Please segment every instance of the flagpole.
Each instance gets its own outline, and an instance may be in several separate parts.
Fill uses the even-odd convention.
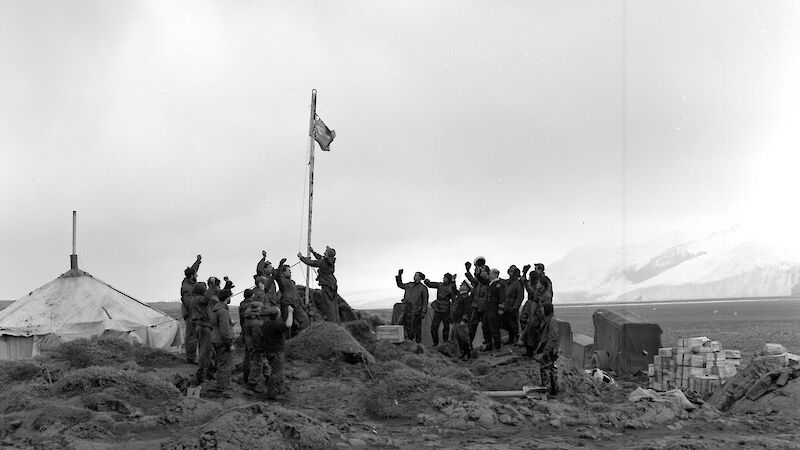
[[[314,154],[315,150],[314,137],[314,130],[316,111],[316,89],[312,89],[312,97],[310,110],[309,133],[309,196],[308,217],[307,240],[307,248],[306,257],[311,258],[311,244],[312,222],[313,191],[314,175]],[[306,264],[306,284],[304,305],[308,306],[310,297],[310,266]]]

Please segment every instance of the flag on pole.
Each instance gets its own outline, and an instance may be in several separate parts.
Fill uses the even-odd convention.
[[[335,138],[336,134],[334,130],[330,130],[321,119],[320,117],[315,114],[315,121],[314,125],[313,136],[315,140],[320,146],[321,150],[326,151],[330,151],[329,146]]]

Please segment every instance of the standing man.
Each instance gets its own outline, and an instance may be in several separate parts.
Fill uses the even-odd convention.
[[[285,264],[286,260],[285,258],[280,261],[275,277],[280,293],[280,302],[281,316],[283,320],[287,320],[289,307],[294,311],[294,318],[292,327],[295,331],[286,335],[289,337],[306,328],[309,324],[309,320],[304,309],[302,307],[302,303],[298,294],[296,284],[291,278],[291,267]]]
[[[421,327],[422,321],[427,311],[428,301],[429,297],[427,288],[422,282],[425,278],[421,272],[416,272],[414,276],[413,282],[403,283],[402,280],[403,269],[399,269],[396,278],[396,283],[398,287],[404,290],[404,296],[402,302],[405,306],[405,327],[408,339],[417,343],[421,343]]]
[[[275,306],[279,305],[279,295],[274,281],[275,271],[271,262],[266,259],[266,251],[262,249],[262,257],[257,264],[256,275],[254,275],[255,285],[258,286],[260,282],[263,286],[263,295],[259,295],[253,299],[262,303],[266,306],[271,305]]]
[[[317,268],[317,280],[322,292],[321,312],[324,316],[325,320],[338,323],[340,321],[337,294],[338,289],[337,280],[334,274],[335,273],[336,251],[330,247],[326,247],[324,255],[321,255],[310,248],[311,252],[316,259],[314,260],[305,257],[300,253],[297,255],[300,260],[307,265]]]
[[[524,288],[520,278],[520,272],[517,266],[513,265],[508,268],[507,272],[510,278],[505,281],[505,295],[503,313],[501,320],[501,329],[507,330],[509,337],[509,344],[514,345],[517,341],[519,337],[519,313],[524,297]]]
[[[212,329],[211,340],[214,348],[215,362],[217,369],[216,379],[217,385],[217,390],[226,398],[232,398],[230,390],[230,381],[232,366],[232,358],[231,349],[234,337],[234,333],[231,323],[228,307],[231,295],[231,291],[227,289],[221,289],[218,300],[212,307],[211,320]]]
[[[192,305],[191,318],[196,334],[199,366],[196,373],[196,381],[197,385],[202,384],[207,378],[210,372],[213,349],[211,339],[212,328],[211,315],[211,305],[219,299],[214,293],[206,288],[206,284],[202,282],[195,283]]]
[[[490,333],[486,325],[484,318],[486,311],[486,305],[488,300],[489,269],[484,260],[482,265],[476,267],[474,277],[470,272],[473,263],[465,262],[465,266],[466,270],[465,275],[472,285],[472,304],[469,325],[469,332],[470,346],[473,342],[477,331],[478,323],[482,325],[484,344],[487,348],[490,341]]]
[[[272,400],[276,400],[285,390],[283,369],[284,363],[285,337],[287,331],[292,328],[293,320],[293,308],[289,305],[287,319],[282,322],[280,310],[276,307],[268,307],[266,313],[266,319],[262,325],[263,348],[267,361],[271,368],[271,373],[266,383],[267,395],[267,399]]]
[[[263,320],[261,315],[263,306],[261,302],[252,301],[248,304],[247,309],[244,313],[244,318],[242,328],[242,334],[246,349],[245,357],[243,363],[243,381],[246,386],[252,390],[257,390],[261,385],[261,381],[263,377],[263,341],[262,332]]]
[[[466,361],[470,358],[472,346],[469,340],[469,330],[468,323],[470,319],[471,309],[471,303],[470,286],[467,281],[463,281],[460,286],[458,294],[453,301],[451,320],[453,324],[453,336],[457,343],[461,352],[461,359]]]
[[[197,364],[196,356],[197,348],[196,332],[192,324],[191,316],[192,304],[192,299],[194,286],[197,281],[197,273],[201,262],[202,256],[198,254],[196,260],[192,265],[184,270],[185,277],[182,282],[180,290],[181,300],[181,312],[185,327],[184,342],[186,362],[190,364]]]
[[[442,336],[442,341],[447,344],[450,333],[450,325],[451,303],[455,297],[456,293],[456,287],[453,275],[449,273],[445,273],[441,283],[433,282],[427,279],[423,280],[427,288],[437,289],[437,294],[436,298],[431,305],[434,313],[430,330],[433,344],[435,346],[439,345],[439,327],[443,323]]]
[[[536,349],[534,358],[540,362],[540,372],[543,386],[549,388],[550,395],[556,395],[558,391],[557,386],[555,362],[558,357],[558,350],[559,340],[558,325],[555,317],[552,303],[543,303],[544,319],[544,324],[541,335],[541,341]]]
[[[487,342],[486,351],[500,350],[502,342],[500,330],[501,318],[504,313],[505,289],[505,283],[499,277],[499,269],[491,269],[489,275],[488,295],[486,305],[486,311],[484,317],[484,333],[488,329],[490,336]]]

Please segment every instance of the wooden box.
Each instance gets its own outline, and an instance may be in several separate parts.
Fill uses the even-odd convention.
[[[393,343],[401,343],[405,341],[404,328],[402,325],[382,325],[376,327],[377,340],[387,341]]]

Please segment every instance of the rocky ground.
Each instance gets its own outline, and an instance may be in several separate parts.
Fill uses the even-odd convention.
[[[488,397],[487,391],[514,390],[538,383],[538,366],[512,346],[494,354],[484,353],[466,363],[456,360],[453,347],[427,348],[412,343],[396,344],[375,341],[373,330],[376,320],[344,324],[317,324],[287,344],[287,380],[290,390],[280,401],[267,401],[234,382],[232,399],[212,395],[205,388],[199,399],[185,397],[196,366],[183,364],[180,358],[161,351],[135,347],[108,338],[74,342],[31,362],[0,362],[0,448],[181,449],[220,448],[459,448],[463,449],[572,448],[712,449],[717,448],[800,448],[800,380],[796,379],[756,401],[744,398],[720,411],[719,398],[696,399],[689,409],[677,402],[629,401],[629,394],[647,382],[646,378],[618,379],[616,385],[597,383],[567,358],[558,359],[560,393],[555,396],[534,393],[521,397]]]

